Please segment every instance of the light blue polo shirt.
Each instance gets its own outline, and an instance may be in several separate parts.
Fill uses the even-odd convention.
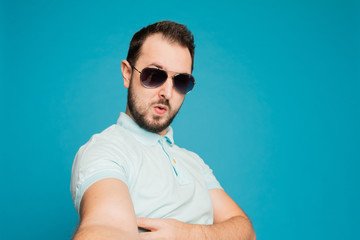
[[[168,133],[164,136],[149,132],[141,128],[125,113],[121,113],[117,123],[104,130],[102,133],[93,135],[87,143],[79,149],[73,164],[71,182],[71,192],[75,207],[78,213],[83,194],[95,182],[105,178],[118,178],[127,184],[137,217],[160,218],[173,218],[184,222],[198,224],[213,224],[213,212],[209,189],[222,188],[214,176],[211,170],[198,155],[174,144],[172,127],[168,127]]]

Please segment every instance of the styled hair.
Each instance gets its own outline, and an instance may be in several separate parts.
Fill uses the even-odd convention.
[[[162,21],[147,26],[135,33],[130,43],[127,57],[127,61],[131,64],[135,64],[138,59],[140,54],[141,48],[144,42],[149,36],[157,33],[161,33],[164,38],[172,43],[174,42],[179,44],[180,46],[187,47],[190,53],[192,61],[191,70],[193,70],[194,60],[194,53],[195,47],[193,34],[191,33],[185,25],[170,21]]]

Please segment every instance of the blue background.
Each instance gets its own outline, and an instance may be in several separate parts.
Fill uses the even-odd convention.
[[[195,36],[196,48],[194,73],[197,83],[193,92],[187,96],[183,107],[173,125],[176,143],[198,153],[209,164],[227,192],[244,210],[252,220],[258,239],[360,239],[359,177],[360,121],[360,60],[360,1],[320,0],[284,1],[223,1],[219,2],[185,1],[178,2],[158,1],[11,1],[0,2],[0,52],[1,160],[0,239],[70,239],[78,220],[69,191],[72,162],[77,151],[90,137],[116,122],[119,112],[125,110],[127,93],[122,84],[120,63],[126,56],[129,42],[133,34],[142,27],[159,20],[169,19],[186,24]]]

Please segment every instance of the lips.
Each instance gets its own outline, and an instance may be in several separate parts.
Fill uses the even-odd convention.
[[[154,109],[156,113],[160,115],[164,114],[167,110],[168,109],[167,106],[161,105],[158,105],[154,106]]]

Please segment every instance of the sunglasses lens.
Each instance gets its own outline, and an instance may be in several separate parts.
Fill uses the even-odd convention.
[[[192,90],[194,86],[195,82],[195,81],[192,75],[188,74],[179,74],[174,77],[174,84],[177,91],[182,94],[185,94]]]
[[[153,68],[146,68],[142,70],[140,78],[143,85],[150,88],[154,88],[159,86],[163,84],[167,79],[167,73],[164,71],[159,69]]]
[[[151,88],[155,88],[160,86],[167,80],[168,76],[165,70],[154,68],[144,68],[141,72],[140,78],[142,83],[145,87]],[[189,74],[181,73],[182,74],[178,74],[173,77],[174,83],[174,85],[177,91],[182,94],[185,94],[192,90],[194,86],[195,82],[193,76]]]

